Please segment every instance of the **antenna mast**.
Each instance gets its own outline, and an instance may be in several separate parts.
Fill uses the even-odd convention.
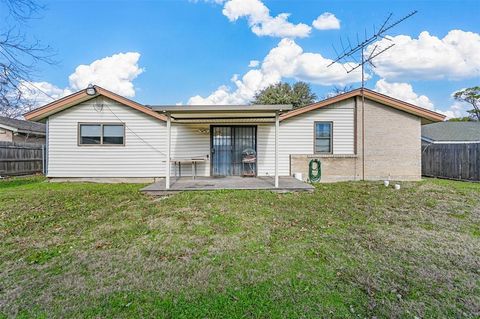
[[[361,67],[361,75],[362,119],[362,180],[365,180],[365,99],[364,95],[365,81],[365,67],[367,63],[373,67],[375,67],[372,60],[391,48],[395,45],[391,38],[387,37],[386,32],[417,13],[417,11],[415,10],[396,21],[388,24],[393,15],[391,12],[377,31],[374,24],[373,29],[373,33],[369,38],[367,35],[367,30],[365,29],[364,41],[360,42],[358,32],[356,36],[357,45],[352,47],[350,39],[347,38],[347,46],[345,47],[341,37],[340,41],[342,49],[340,53],[336,50],[335,46],[331,45],[338,56],[326,67],[332,66],[334,64],[339,63],[348,74]],[[383,47],[379,47],[380,45],[377,41],[383,39],[390,41],[391,43]],[[365,49],[373,44],[374,46],[367,58],[365,55]]]
[[[391,48],[396,44],[392,43],[386,47],[380,48],[379,44],[375,44],[368,57],[365,57],[365,49],[379,40],[384,39],[391,41],[393,40],[386,36],[386,32],[412,16],[418,12],[415,10],[400,19],[388,24],[393,15],[391,12],[377,31],[374,24],[373,28],[374,32],[370,37],[367,36],[367,32],[365,29],[365,38],[361,43],[357,32],[356,40],[357,38],[357,45],[352,47],[350,39],[347,39],[348,46],[345,47],[342,38],[340,39],[342,50],[339,54],[334,45],[334,50],[337,54],[337,56],[327,67],[337,63],[341,63],[347,73],[350,73],[358,68],[362,68],[362,89],[364,88],[365,82],[365,64],[369,64],[374,68],[373,59]]]

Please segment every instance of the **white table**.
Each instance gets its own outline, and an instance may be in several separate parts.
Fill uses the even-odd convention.
[[[179,177],[181,177],[181,170],[182,164],[191,164],[192,166],[192,179],[195,179],[197,174],[197,163],[207,162],[207,158],[201,157],[203,158],[198,157],[200,158],[174,158],[169,161],[172,163],[174,163],[175,177],[177,177],[177,165],[178,163],[179,171]]]

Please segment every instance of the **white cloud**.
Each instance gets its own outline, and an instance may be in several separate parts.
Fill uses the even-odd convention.
[[[340,29],[340,20],[336,18],[337,17],[333,14],[328,12],[326,12],[318,16],[316,20],[314,20],[312,24],[315,29],[321,30]]]
[[[286,37],[308,37],[311,31],[311,27],[303,23],[295,24],[288,21],[289,13],[282,13],[274,17],[270,15],[270,10],[259,0],[230,0],[224,3],[223,14],[231,21],[235,21],[242,17],[246,17],[253,33],[259,36]]]
[[[423,95],[419,95],[415,93],[412,86],[408,83],[388,82],[384,79],[377,80],[375,87],[375,91],[398,99],[433,111],[434,105],[427,96]]]
[[[382,39],[376,43],[369,46],[366,51],[367,56],[373,49],[375,44],[379,44],[379,48],[395,43],[394,47],[375,58],[375,65],[377,66],[374,70],[379,76],[390,80],[409,79],[449,79],[456,80],[476,77],[480,77],[480,35],[476,33],[459,30],[452,30],[443,39],[430,35],[427,31],[421,32],[417,40],[405,35],[394,36],[390,38],[393,42],[386,39]]]
[[[120,53],[95,61],[88,65],[81,65],[77,67],[74,73],[69,76],[70,87],[75,90],[79,90],[87,87],[90,83],[98,85],[126,97],[131,97],[135,96],[135,89],[132,81],[145,70],[137,64],[141,54],[137,52],[128,52],[126,53]]]
[[[384,78],[377,81],[375,87],[375,91],[424,108],[434,111],[441,114],[445,115],[447,119],[457,117],[465,116],[465,104],[455,101],[446,111],[439,109],[435,107],[433,102],[425,95],[420,95],[414,92],[412,85],[408,83],[404,83],[394,82],[393,83],[387,82]]]
[[[260,65],[260,61],[256,60],[251,60],[249,63],[248,67],[253,68],[255,68],[259,66]]]
[[[72,93],[72,91],[68,88],[62,89],[50,83],[46,82],[32,82],[22,81],[21,84],[23,97],[27,100],[31,102],[35,106],[39,106],[47,104],[53,101],[63,97]]]
[[[451,105],[447,111],[438,110],[434,110],[436,111],[444,115],[445,115],[447,120],[451,118],[463,117],[467,115],[466,111],[465,104],[456,101]]]
[[[140,57],[140,53],[134,52],[128,52],[126,53],[120,53],[97,60],[88,65],[79,65],[69,77],[69,86],[63,89],[47,82],[23,82],[22,85],[24,89],[24,97],[32,102],[36,106],[44,105],[79,90],[84,89],[90,84],[98,85],[117,94],[128,97],[133,97],[135,94],[135,88],[132,81],[145,70],[139,67],[138,62]]]
[[[272,84],[279,82],[284,78],[306,81],[323,85],[343,85],[361,81],[361,74],[359,70],[347,74],[340,64],[335,64],[328,68],[327,67],[331,60],[323,57],[320,53],[304,53],[302,48],[291,39],[282,39],[277,46],[270,51],[264,59],[258,69],[250,70],[241,77],[234,75],[231,80],[235,86],[233,90],[225,85],[221,86],[207,97],[203,97],[198,95],[190,98],[188,104],[242,104],[249,103],[257,92]]]

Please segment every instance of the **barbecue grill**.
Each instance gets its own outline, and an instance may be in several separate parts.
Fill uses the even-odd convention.
[[[248,176],[252,177],[256,176],[256,162],[257,158],[255,149],[250,148],[248,148],[242,151],[242,176]]]

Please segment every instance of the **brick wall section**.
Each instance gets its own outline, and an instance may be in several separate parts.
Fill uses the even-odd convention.
[[[382,180],[386,179],[404,181],[413,181],[421,179],[421,118],[369,100],[365,100],[365,166],[364,171],[366,180]],[[308,165],[311,159],[318,158],[322,163],[322,182],[329,182],[353,180],[361,180],[363,176],[362,144],[362,107],[361,98],[357,97],[357,102],[353,97],[350,102],[356,104],[356,154],[351,156],[345,155],[316,155],[308,154],[290,156],[291,174],[298,172],[303,174],[304,179],[308,179]]]
[[[317,159],[321,162],[322,175],[321,182],[333,182],[344,181],[359,180],[360,178],[359,172],[356,172],[355,168],[356,168],[355,162],[357,161],[357,157],[353,155],[351,156],[346,155],[344,156],[340,155],[334,156],[317,156],[304,154],[306,155],[291,155],[292,174],[295,173],[302,173],[302,178],[307,181],[308,177],[310,160]]]
[[[396,180],[421,180],[421,118],[395,109],[367,99],[365,102],[365,180],[381,180],[385,179]],[[360,121],[358,126],[362,127]]]

